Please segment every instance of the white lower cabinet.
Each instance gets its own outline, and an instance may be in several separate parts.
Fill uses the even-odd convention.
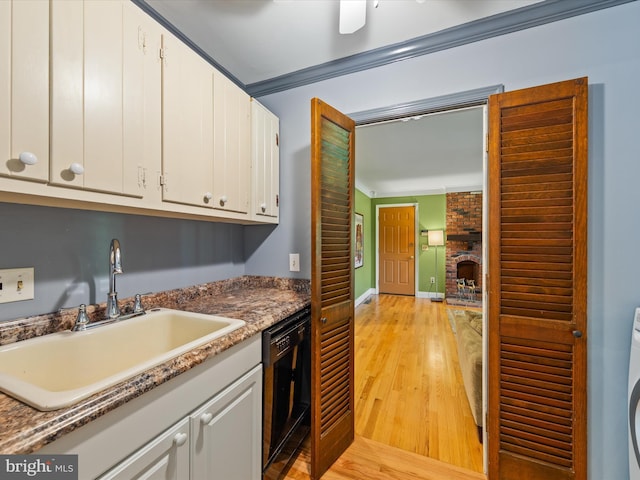
[[[261,452],[262,370],[258,368],[253,370],[194,412],[190,417],[191,429],[191,480],[248,480],[261,478]]]
[[[261,480],[262,416],[262,384],[261,335],[255,335],[104,415],[46,445],[36,453],[43,454],[78,454],[78,473],[80,479],[117,480],[148,479],[161,480]]]
[[[105,474],[98,480],[130,480],[136,478],[160,480],[257,480],[261,478],[261,453],[262,369],[257,366],[224,390],[213,397],[198,409],[131,455]]]
[[[98,480],[125,480],[138,479],[161,480],[184,480],[189,478],[189,419],[184,419],[104,475]]]

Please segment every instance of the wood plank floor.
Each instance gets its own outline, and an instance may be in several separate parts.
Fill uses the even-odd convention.
[[[354,442],[347,450],[322,477],[322,480],[486,480],[484,475],[457,467],[417,454],[379,443],[356,435]],[[309,480],[310,476],[309,461],[309,449],[307,444],[287,474],[286,480]]]
[[[459,368],[454,334],[450,327],[444,303],[432,303],[427,299],[389,295],[372,296],[370,303],[361,305],[356,309],[355,352],[356,441],[324,476],[322,480],[363,479],[425,479],[442,480],[483,479],[482,450],[465,393]],[[290,471],[286,479],[308,479],[308,450],[304,450]]]

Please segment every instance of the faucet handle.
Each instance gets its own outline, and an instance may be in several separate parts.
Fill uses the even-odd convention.
[[[135,294],[134,300],[133,313],[134,314],[140,314],[145,313],[145,310],[142,304],[142,295],[140,294]]]
[[[86,313],[86,304],[80,304],[75,322],[72,331],[81,331],[86,330],[89,319]]]

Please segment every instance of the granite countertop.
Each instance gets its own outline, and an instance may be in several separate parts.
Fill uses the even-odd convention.
[[[247,325],[233,332],[94,395],[73,406],[43,413],[0,392],[0,454],[27,454],[36,452],[41,447],[105,414],[227,349],[259,333],[263,330],[310,304],[309,280],[246,276],[234,279],[194,286],[145,296],[143,300],[146,309],[161,307],[210,314],[215,314],[245,320]],[[6,344],[49,333],[70,329],[74,322],[76,311],[72,310],[0,323],[0,344]],[[91,319],[99,318],[106,307],[102,304],[87,307]],[[130,306],[132,299],[124,299],[120,305]]]

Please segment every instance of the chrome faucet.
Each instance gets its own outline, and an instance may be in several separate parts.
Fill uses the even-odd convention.
[[[120,242],[116,239],[112,239],[110,246],[109,259],[109,289],[107,301],[106,316],[107,319],[115,319],[119,317],[121,312],[118,303],[116,287],[116,275],[122,273]]]

